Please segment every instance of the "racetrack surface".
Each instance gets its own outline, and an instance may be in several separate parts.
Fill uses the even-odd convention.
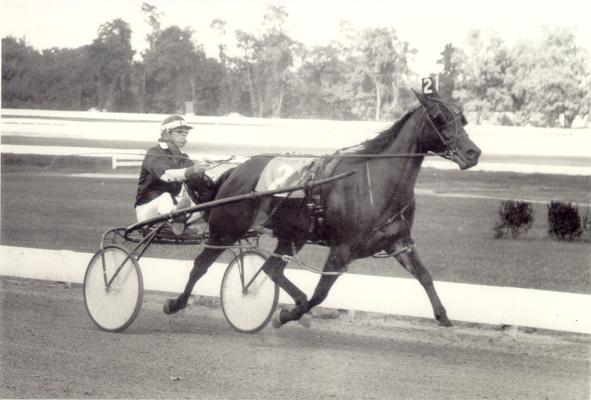
[[[2,278],[0,284],[2,303],[2,344],[0,354],[2,360],[0,398],[216,398],[257,399],[276,398],[321,399],[325,398],[354,399],[589,399],[589,347],[591,340],[588,336],[498,329],[465,325],[447,329],[436,326],[432,321],[394,319],[315,319],[310,330],[293,323],[277,330],[268,328],[254,335],[236,333],[224,320],[220,309],[197,305],[176,316],[166,316],[161,311],[164,295],[151,293],[146,295],[142,310],[136,322],[122,335],[98,331],[86,314],[80,286],[68,287],[62,283]]]

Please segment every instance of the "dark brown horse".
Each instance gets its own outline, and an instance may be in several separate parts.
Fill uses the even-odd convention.
[[[334,155],[333,167],[323,173],[333,175],[352,170],[357,172],[351,177],[322,186],[319,190],[320,198],[325,210],[322,233],[310,233],[310,211],[301,201],[263,200],[257,199],[212,209],[209,216],[210,236],[208,244],[216,246],[232,245],[244,236],[263,212],[270,216],[265,224],[277,239],[275,254],[293,255],[307,243],[320,241],[329,247],[329,254],[324,266],[322,275],[311,299],[283,275],[287,261],[279,257],[269,257],[264,264],[264,271],[295,300],[295,306],[289,310],[282,310],[274,322],[275,327],[299,319],[314,307],[322,303],[341,271],[353,260],[384,252],[391,255],[419,281],[426,291],[431,302],[436,319],[444,326],[451,326],[445,310],[435,290],[431,276],[421,262],[411,236],[415,209],[414,186],[425,154],[436,153],[457,163],[462,170],[477,164],[481,151],[469,138],[463,127],[467,123],[460,109],[453,104],[443,101],[436,92],[429,96],[415,93],[420,103],[392,126],[375,137],[361,144],[358,149]],[[216,199],[248,193],[254,190],[261,173],[272,157],[256,156],[236,168],[219,188]],[[163,309],[167,313],[173,313],[185,307],[195,284],[224,250],[206,247],[196,258],[184,291],[177,299],[167,299]]]

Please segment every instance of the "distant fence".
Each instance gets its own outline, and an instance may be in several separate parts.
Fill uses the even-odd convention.
[[[112,169],[116,169],[119,167],[132,167],[141,166],[144,156],[143,154],[122,154],[118,155],[116,154],[112,156]]]

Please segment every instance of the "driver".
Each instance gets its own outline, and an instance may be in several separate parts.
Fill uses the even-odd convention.
[[[164,119],[160,128],[160,137],[158,144],[148,149],[142,164],[139,178],[135,205],[135,209],[138,222],[154,217],[170,213],[172,211],[194,205],[183,187],[183,181],[204,175],[205,167],[196,165],[181,149],[187,142],[187,135],[193,127],[189,126],[181,116],[173,115]],[[199,222],[203,222],[201,213],[195,212],[186,223],[193,232],[200,232],[197,226]],[[183,220],[173,224],[173,232],[178,235],[183,232],[185,225]]]

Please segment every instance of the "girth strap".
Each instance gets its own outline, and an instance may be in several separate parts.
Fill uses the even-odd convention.
[[[321,198],[321,188],[316,186],[306,192],[306,205],[310,213],[311,222],[309,232],[321,238],[325,228],[325,207]],[[311,166],[309,175],[310,180],[326,178],[332,175],[337,165],[339,160],[329,160],[326,158],[321,158]]]

